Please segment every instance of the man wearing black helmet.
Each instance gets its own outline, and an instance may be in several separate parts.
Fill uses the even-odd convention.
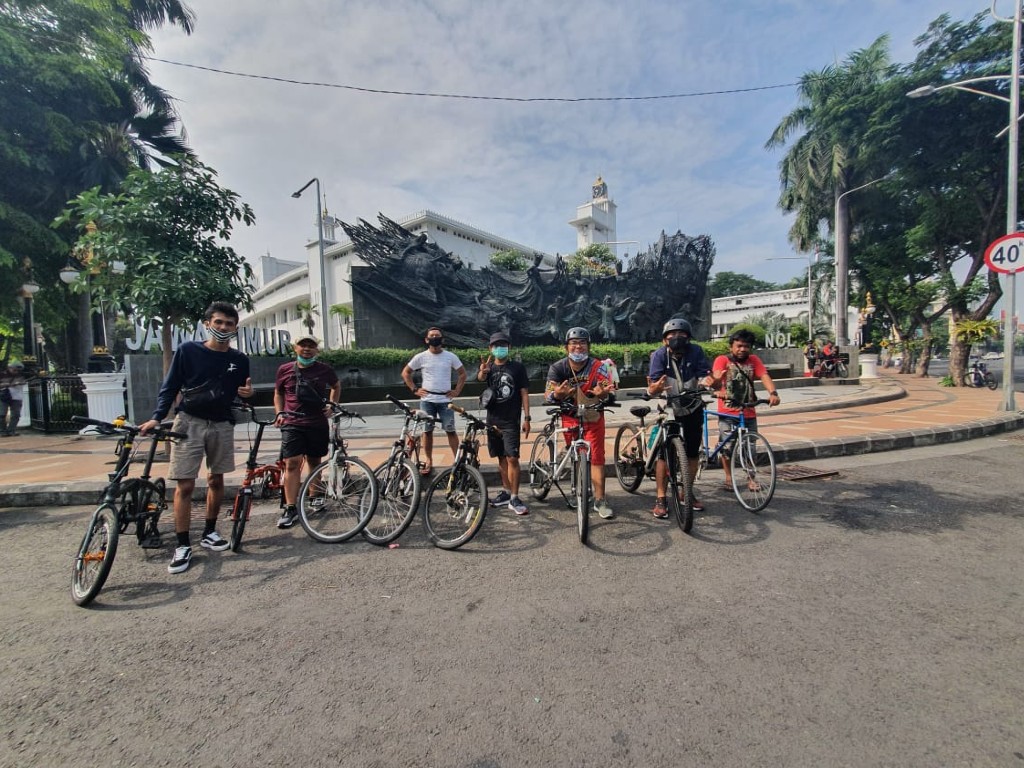
[[[546,402],[557,403],[565,401],[592,403],[609,398],[615,388],[606,365],[589,354],[590,334],[586,328],[575,327],[569,329],[566,335],[566,345],[567,355],[550,366],[547,376],[545,395]],[[591,448],[591,476],[594,498],[594,509],[602,519],[609,519],[615,516],[605,497],[605,419],[602,411],[587,411],[584,420],[584,438]],[[578,422],[574,416],[562,416],[562,426],[567,429],[575,428]],[[568,444],[571,435],[566,431],[565,438]]]
[[[654,397],[665,392],[677,394],[684,389],[696,389],[699,380],[710,374],[710,364],[702,347],[692,343],[692,328],[687,320],[680,318],[671,318],[663,325],[663,346],[652,353],[650,361],[647,392]],[[701,409],[678,418],[681,424],[687,458],[687,469],[692,483],[696,476],[702,436],[703,418]],[[652,514],[658,519],[668,518],[667,497],[667,462],[660,458],[656,463],[656,499]],[[693,507],[694,511],[703,511],[703,504],[693,495]]]

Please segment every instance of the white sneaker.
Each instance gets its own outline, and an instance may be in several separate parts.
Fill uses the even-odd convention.
[[[212,533],[204,535],[201,541],[201,546],[212,551],[223,551],[229,548],[229,542],[221,537],[217,531],[210,532]]]
[[[181,573],[185,571],[189,568],[192,555],[192,548],[189,546],[178,546],[175,550],[172,560],[168,567],[168,572],[172,574]]]
[[[613,511],[605,499],[602,499],[594,502],[594,509],[602,519],[610,519],[614,517]]]

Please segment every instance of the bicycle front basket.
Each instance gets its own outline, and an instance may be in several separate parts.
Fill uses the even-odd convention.
[[[683,393],[681,396],[673,400],[672,410],[676,419],[680,419],[702,409],[705,405],[704,401],[698,393]]]

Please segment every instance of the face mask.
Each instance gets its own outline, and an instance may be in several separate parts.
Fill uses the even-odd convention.
[[[676,352],[682,352],[689,346],[690,340],[688,337],[677,336],[669,339],[668,345],[671,351]]]
[[[432,347],[438,347],[442,345],[444,341],[443,337],[437,337],[435,338],[429,338],[427,341],[428,345]]]
[[[499,360],[502,360],[507,358],[509,354],[509,348],[500,346],[492,348],[492,352],[495,358]]]
[[[584,362],[588,359],[589,355],[588,353],[580,352],[568,352],[568,358],[573,362],[579,363]]]
[[[301,367],[307,367],[311,365],[316,362],[318,356],[314,356],[309,358],[305,358],[300,355],[297,358],[296,363]]]
[[[233,338],[235,337],[237,332],[235,331],[226,332],[220,331],[212,327],[207,328],[209,335],[218,342],[223,343],[229,342]]]

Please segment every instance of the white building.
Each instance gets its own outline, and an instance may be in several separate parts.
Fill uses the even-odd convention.
[[[712,339],[727,338],[734,326],[750,316],[772,312],[782,314],[790,324],[797,323],[807,324],[808,310],[808,287],[803,287],[750,294],[713,298],[711,302],[712,326]],[[814,308],[814,315],[820,322],[823,313],[820,308]]]
[[[242,314],[239,326],[272,330],[287,330],[293,338],[306,331],[298,305],[309,302],[317,309],[315,334],[322,339],[326,348],[336,348],[354,343],[351,324],[346,325],[339,316],[332,317],[328,309],[334,305],[352,306],[351,269],[353,262],[364,264],[336,218],[325,213],[323,217],[325,287],[327,312],[322,311],[320,305],[321,267],[318,238],[306,244],[307,263],[284,261],[267,256],[261,259],[260,283],[253,297],[255,311]],[[493,252],[516,249],[528,256],[539,252],[534,248],[515,242],[429,210],[424,210],[395,221],[413,234],[424,233],[441,248],[460,257],[465,265],[477,268],[488,266]],[[548,265],[553,264],[553,257],[542,253]]]
[[[577,230],[577,251],[595,243],[610,243],[609,248],[616,254],[616,204],[608,196],[607,185],[599,175],[592,186],[592,200],[578,206],[576,217],[568,222]]]

